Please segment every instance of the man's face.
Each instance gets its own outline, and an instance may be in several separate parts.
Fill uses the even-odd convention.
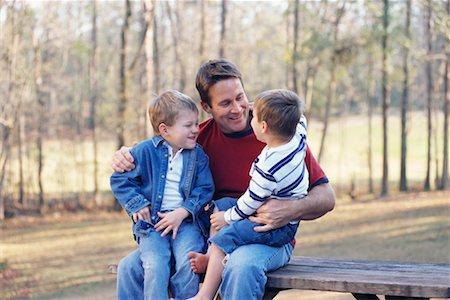
[[[250,128],[248,120],[249,116],[249,103],[239,78],[232,78],[220,81],[213,85],[209,90],[209,95],[211,99],[211,106],[202,101],[202,105],[203,109],[212,116],[217,123],[223,133],[230,133],[241,132]]]

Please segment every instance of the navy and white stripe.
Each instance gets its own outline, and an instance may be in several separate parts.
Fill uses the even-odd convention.
[[[270,149],[266,146],[255,160],[250,171],[251,179],[248,189],[238,200],[236,205],[225,212],[225,221],[230,224],[250,216],[269,198],[296,199],[306,196],[309,184],[308,180],[309,176],[304,160],[306,153],[306,123],[303,116],[296,129],[296,134],[288,143],[278,147]]]

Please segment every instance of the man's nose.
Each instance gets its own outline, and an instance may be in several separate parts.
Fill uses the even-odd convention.
[[[231,111],[234,113],[238,113],[242,111],[242,108],[237,101],[233,101]]]

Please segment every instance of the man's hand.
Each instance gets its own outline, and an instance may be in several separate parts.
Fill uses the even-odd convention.
[[[314,220],[324,215],[328,212],[334,209],[335,203],[335,194],[329,183],[323,183],[310,190],[308,195],[302,199],[280,200],[272,199],[264,203],[256,212],[256,216],[248,217],[253,222],[263,224],[263,226],[257,226],[253,229],[258,232],[262,232],[281,227],[285,225],[292,220]]]
[[[129,147],[123,146],[118,150],[115,153],[112,159],[112,164],[111,162],[112,169],[116,172],[122,173],[126,171],[129,171],[135,168],[135,167],[134,163],[133,165],[134,159],[130,153],[130,151],[133,147],[137,145],[137,142],[133,142],[132,147]]]
[[[257,226],[253,229],[258,232],[263,232],[277,228],[279,228],[289,223],[294,217],[290,214],[298,205],[298,201],[302,200],[282,200],[272,199],[265,202],[262,206],[258,208],[256,212],[256,216],[250,216],[249,220],[253,222],[263,224],[263,226]]]
[[[156,232],[163,231],[161,235],[163,237],[167,235],[172,230],[172,238],[175,239],[177,235],[178,230],[182,222],[185,218],[189,216],[189,212],[185,209],[180,207],[168,213],[164,214],[158,212],[158,216],[163,219],[154,225]]]
[[[225,221],[224,214],[226,212],[222,211],[218,211],[220,212],[213,213],[210,217],[210,222],[214,229],[218,231],[223,227],[229,224]]]
[[[150,211],[148,206],[143,208],[136,213],[133,213],[132,218],[135,223],[140,219],[145,221],[150,222]]]

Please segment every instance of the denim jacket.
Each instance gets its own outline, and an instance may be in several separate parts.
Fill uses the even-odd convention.
[[[156,224],[160,219],[157,214],[160,210],[164,193],[168,163],[169,150],[161,136],[155,136],[153,138],[143,141],[131,149],[131,153],[134,159],[135,169],[122,173],[114,172],[110,179],[111,187],[115,197],[130,216],[150,204],[150,216],[151,224]],[[214,186],[212,176],[209,167],[209,159],[198,143],[194,149],[184,149],[181,153],[183,160],[183,168],[180,183],[179,190],[184,200],[182,206],[189,212],[193,222],[196,222],[206,237],[209,232],[209,218],[204,209],[205,205],[211,201],[214,191]]]

